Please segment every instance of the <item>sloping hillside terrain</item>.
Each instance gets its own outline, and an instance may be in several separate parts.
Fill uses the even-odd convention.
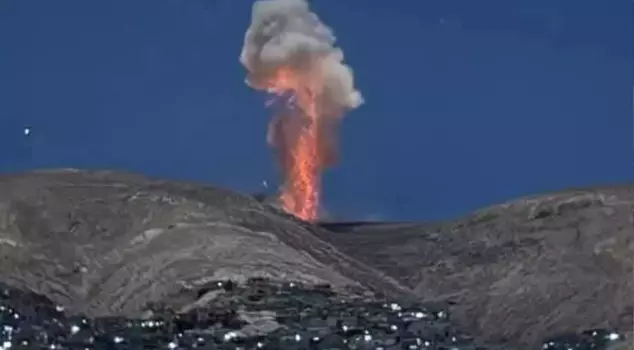
[[[631,334],[634,292],[634,186],[621,186],[567,191],[522,199],[484,209],[466,217],[447,222],[423,224],[413,223],[328,223],[323,225],[328,231],[320,231],[320,236],[352,256],[388,274],[414,290],[415,294],[425,300],[450,300],[456,304],[455,314],[463,326],[475,333],[484,335],[489,342],[498,343],[517,338],[526,344],[535,344],[538,338],[563,332],[605,326],[615,327]]]
[[[323,223],[319,225],[306,224],[254,198],[198,184],[151,179],[134,174],[106,171],[53,170],[0,176],[0,281],[16,289],[43,295],[69,313],[89,316],[147,317],[160,306],[184,314],[222,298],[208,286],[226,280],[249,285],[255,280],[284,281],[315,286],[327,285],[334,294],[367,301],[402,300],[404,305],[423,301],[446,307],[461,329],[491,347],[539,348],[544,337],[591,329],[615,329],[627,334],[632,328],[632,279],[634,188],[628,187],[581,190],[528,198],[483,210],[465,218],[443,223]],[[399,319],[409,316],[397,306],[389,306]],[[410,328],[413,321],[403,321]]]
[[[107,172],[87,172],[70,170],[0,176],[0,275],[4,281],[18,288],[26,288],[45,295],[72,310],[92,316],[111,314],[130,314],[141,310],[147,302],[168,299],[171,304],[192,302],[182,292],[212,280],[226,279],[243,280],[255,276],[312,283],[328,283],[337,289],[354,289],[402,294],[409,291],[387,276],[348,257],[310,232],[316,230],[249,197],[209,187],[183,183],[157,181],[131,174]]]

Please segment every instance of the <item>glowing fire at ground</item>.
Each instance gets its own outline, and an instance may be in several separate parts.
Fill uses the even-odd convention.
[[[323,164],[324,158],[320,151],[324,149],[319,144],[319,134],[320,118],[317,97],[321,95],[320,87],[322,86],[319,74],[312,74],[301,76],[289,68],[281,67],[272,77],[269,83],[269,91],[280,95],[288,91],[292,92],[299,110],[290,118],[300,118],[299,128],[294,132],[283,136],[286,142],[285,146],[290,150],[284,154],[284,162],[285,182],[280,199],[285,210],[304,220],[313,221],[317,219],[319,215],[321,184],[321,176],[326,164]],[[289,108],[288,113],[292,113]]]
[[[321,169],[316,158],[316,144],[315,131],[313,125],[302,132],[299,136],[293,154],[292,167],[286,175],[286,183],[280,198],[285,210],[304,220],[313,221],[318,218],[319,213]]]

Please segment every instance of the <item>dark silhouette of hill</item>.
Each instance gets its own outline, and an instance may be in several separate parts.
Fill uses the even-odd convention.
[[[95,316],[115,314],[131,316],[143,314],[151,303],[161,303],[175,310],[189,310],[200,302],[198,289],[211,281],[225,279],[244,281],[251,277],[330,284],[338,292],[379,298],[383,295],[413,300],[450,301],[456,322],[489,344],[533,346],[549,335],[600,327],[614,328],[631,335],[634,250],[634,186],[576,190],[523,199],[479,211],[464,218],[438,223],[323,223],[315,226],[298,220],[255,198],[199,184],[159,180],[128,173],[103,171],[54,170],[0,176],[0,280],[12,286],[41,294],[73,311]]]

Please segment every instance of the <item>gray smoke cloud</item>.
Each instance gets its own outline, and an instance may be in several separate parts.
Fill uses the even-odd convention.
[[[247,84],[256,89],[269,91],[271,77],[282,68],[291,69],[296,75],[308,77],[319,75],[321,82],[321,93],[319,97],[320,113],[330,116],[339,116],[346,110],[355,108],[363,103],[362,95],[355,89],[352,70],[342,62],[344,57],[342,50],[334,46],[335,38],[332,30],[321,22],[317,15],[311,12],[307,0],[259,0],[253,4],[251,23],[246,33],[240,61],[248,71]]]

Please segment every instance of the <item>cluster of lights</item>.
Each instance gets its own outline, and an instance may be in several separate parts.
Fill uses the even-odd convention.
[[[383,304],[382,308],[392,317],[398,318],[389,323],[386,330],[389,335],[389,342],[397,341],[393,334],[402,331],[417,332],[410,329],[402,329],[406,325],[418,322],[425,324],[430,321],[441,320],[448,320],[449,316],[445,310],[431,311],[425,307],[419,308],[405,307],[398,303],[392,302]],[[30,347],[35,340],[19,340],[20,324],[25,321],[25,317],[10,307],[0,304],[0,312],[5,322],[0,325],[0,350],[11,350],[16,347]],[[340,341],[352,347],[357,347],[362,341],[376,350],[385,350],[386,345],[382,342],[383,332],[377,333],[371,328],[367,329],[359,328],[347,321],[343,321],[339,326],[345,335]],[[54,317],[48,321],[66,329],[71,337],[80,337],[79,333],[84,329],[86,337],[85,341],[87,348],[96,341],[91,329],[90,320],[83,318],[77,320],[69,325]],[[208,340],[199,335],[193,340],[183,340],[184,334],[178,332],[170,342],[162,346],[170,350],[179,349],[184,344],[194,348],[205,345]],[[404,348],[412,350],[417,349],[430,349],[437,345],[434,340],[421,338],[409,332],[412,337],[399,339]],[[598,330],[583,334],[599,342],[609,343],[621,340],[622,336],[615,332],[606,332]],[[308,342],[316,344],[326,339],[313,334],[297,333],[292,333],[284,337],[287,341],[299,343]],[[127,321],[127,328],[137,327],[154,330],[167,325],[167,321],[151,319],[140,321]],[[227,331],[218,340],[228,343],[233,343],[237,345],[247,340],[241,331]],[[127,338],[123,335],[108,335],[112,345],[126,346]],[[553,340],[543,343],[542,350],[559,349],[566,342]],[[47,334],[43,334],[43,341],[50,350],[60,350],[64,348],[63,344],[49,342]],[[462,340],[454,336],[449,339],[450,348],[458,349]],[[266,341],[262,340],[254,344],[256,348],[263,349],[268,348]],[[283,285],[287,287],[294,288],[301,286],[296,283],[290,282]],[[225,288],[228,282],[214,282],[218,288]],[[65,311],[63,307],[58,305],[54,309],[61,314]],[[575,346],[570,344],[571,350]]]

